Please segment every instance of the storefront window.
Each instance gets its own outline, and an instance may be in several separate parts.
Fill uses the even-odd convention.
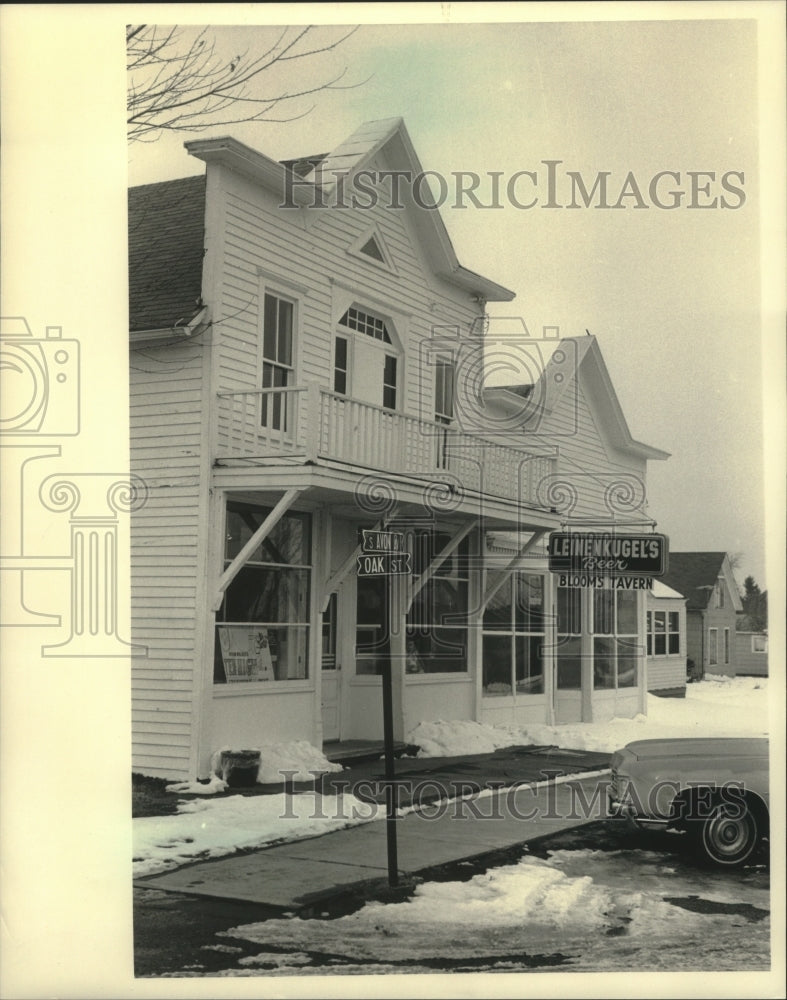
[[[388,577],[369,577],[358,581],[356,613],[356,672],[360,675],[377,675],[382,674],[384,663],[390,658],[390,648],[388,624],[388,611],[389,599]]]
[[[594,689],[601,690],[637,686],[637,652],[638,640],[637,617],[637,594],[631,591],[599,589],[593,591],[593,659]]]
[[[469,586],[469,539],[465,538],[454,553],[446,559],[416,596],[407,617],[407,643],[408,661],[405,667],[409,673],[454,673],[467,671],[468,590]],[[413,537],[412,566],[416,578],[424,571],[450,540],[450,534],[428,531],[415,531]]]
[[[545,624],[543,597],[544,591],[543,576],[516,572],[491,598],[485,610],[483,620],[483,690],[485,696],[542,694],[544,689],[543,651]]]
[[[291,512],[285,514],[261,543],[228,586],[217,618],[214,663],[214,682],[219,684],[256,681],[299,680],[308,678],[308,644],[310,597],[310,520],[308,515]],[[228,501],[225,548],[225,567],[229,565],[270,513],[270,509]]]
[[[557,587],[557,631],[558,635],[557,656],[557,688],[564,690],[581,690],[581,612],[582,590],[578,588]]]

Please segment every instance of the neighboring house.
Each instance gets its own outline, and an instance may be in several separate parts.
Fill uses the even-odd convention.
[[[686,597],[687,631],[687,654],[690,679],[699,679],[707,673],[735,676],[737,659],[735,636],[737,614],[743,608],[729,558],[725,552],[674,552],[670,553],[668,571],[661,581]]]
[[[753,622],[747,614],[740,614],[737,619],[737,629],[735,639],[737,662],[737,675],[768,676],[768,632],[756,627],[759,623]]]
[[[681,594],[666,585],[660,580],[655,580],[652,591],[647,594],[646,636],[647,690],[663,697],[684,697],[686,692],[687,672],[687,623],[686,600]]]
[[[206,175],[144,186],[129,191],[132,471],[146,482],[148,500],[132,517],[132,639],[148,650],[132,663],[134,770],[170,777],[206,776],[214,751],[288,741],[328,742],[382,738],[381,672],[392,666],[394,732],[400,740],[420,721],[444,718],[544,723],[636,714],[645,709],[645,596],[643,590],[594,591],[564,586],[548,570],[542,544],[550,532],[583,518],[607,529],[633,515],[646,522],[645,464],[668,456],[631,438],[594,337],[534,340],[535,377],[487,396],[477,382],[489,341],[485,303],[511,301],[514,293],[459,265],[438,211],[419,208],[403,185],[399,208],[386,201],[382,171],[422,172],[404,125],[397,119],[365,124],[335,152],[283,165],[229,138],[188,142],[187,151],[206,163]],[[378,195],[363,207],[331,208],[338,198],[333,171],[361,172]],[[400,540],[411,558],[410,574],[365,576],[404,567]]]

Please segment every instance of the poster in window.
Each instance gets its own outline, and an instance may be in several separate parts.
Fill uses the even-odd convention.
[[[222,659],[227,683],[270,681],[274,679],[269,637],[266,629],[242,624],[236,625],[219,625],[218,630]]]

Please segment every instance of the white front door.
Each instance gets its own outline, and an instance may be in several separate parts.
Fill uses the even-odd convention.
[[[354,345],[354,364],[351,381],[351,392],[354,398],[378,406],[383,406],[383,393],[385,352],[377,342],[367,337],[356,337]]]
[[[322,651],[322,692],[321,699],[323,734],[323,741],[339,740],[341,730],[341,666],[337,652],[337,614],[338,596],[335,591],[331,596],[323,618]]]

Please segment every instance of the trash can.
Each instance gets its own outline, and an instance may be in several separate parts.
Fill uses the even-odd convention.
[[[220,756],[218,769],[221,777],[232,788],[251,788],[256,784],[262,753],[258,750],[239,750],[237,751],[222,751]]]

